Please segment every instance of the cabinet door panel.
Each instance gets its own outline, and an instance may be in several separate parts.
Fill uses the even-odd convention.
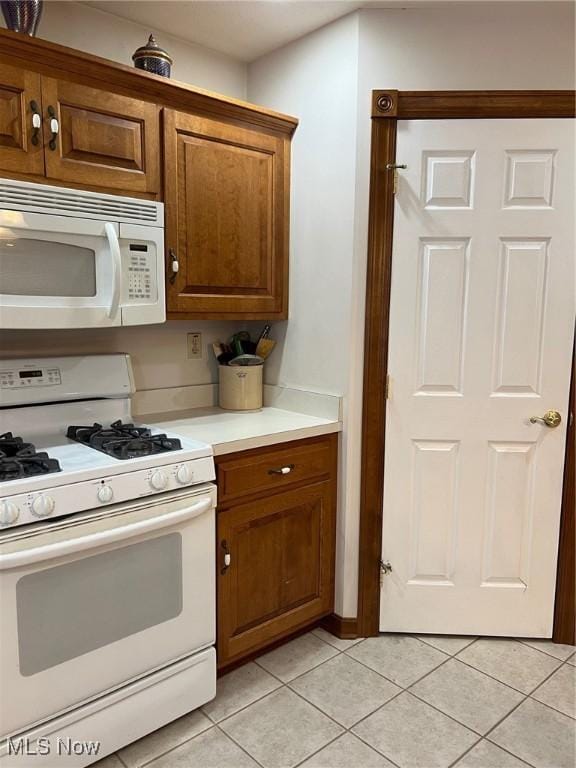
[[[132,193],[158,194],[160,173],[159,162],[159,107],[139,100],[45,77],[42,81],[45,131],[46,174],[49,178],[95,186]],[[59,132],[54,151],[50,147],[50,120],[47,114],[49,107],[54,108],[59,124]]]
[[[235,581],[237,599],[235,603],[236,610],[235,623],[237,631],[245,631],[255,624],[275,615],[280,610],[282,603],[282,558],[283,518],[278,515],[248,522],[238,527],[234,532],[234,558],[237,577]],[[262,572],[267,573],[267,579],[262,579]],[[258,563],[256,569],[253,563]]]
[[[225,541],[231,556],[231,565],[219,575],[218,615],[218,649],[220,665],[266,645],[304,624],[330,612],[333,598],[334,520],[334,482],[325,482],[273,495],[265,499],[235,506],[220,512],[218,516],[218,540]]]
[[[40,75],[9,65],[6,60],[0,57],[0,171],[18,174],[44,175],[43,141],[41,131],[37,135],[37,144],[32,143],[33,130],[31,101],[36,101],[38,110],[41,111]]]
[[[287,294],[287,178],[288,140],[209,119],[165,110],[165,164],[167,219],[167,245],[178,255],[179,271],[174,280],[168,283],[168,309],[172,312],[203,316],[239,317],[244,316],[279,317],[285,315]]]

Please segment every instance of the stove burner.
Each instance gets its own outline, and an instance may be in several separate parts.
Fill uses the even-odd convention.
[[[21,437],[14,437],[11,431],[0,435],[0,482],[4,482],[22,478],[42,475],[61,471],[58,460],[50,458],[46,452],[37,452],[33,444],[25,442]]]
[[[67,430],[67,437],[75,441],[93,448],[113,457],[123,460],[158,454],[182,449],[180,440],[173,438],[169,438],[164,434],[152,434],[148,428],[137,427],[133,424],[124,424],[119,420],[106,427],[96,423],[91,426],[70,426]]]

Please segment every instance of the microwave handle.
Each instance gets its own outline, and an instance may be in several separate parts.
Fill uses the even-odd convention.
[[[104,226],[109,245],[112,263],[112,292],[110,306],[108,312],[108,317],[113,320],[118,312],[121,290],[121,274],[122,268],[120,246],[118,237],[114,225],[107,221]]]
[[[213,508],[212,497],[204,497],[203,499],[191,505],[173,512],[128,524],[119,528],[100,531],[75,539],[62,541],[0,555],[0,571],[28,565],[76,553],[117,542],[130,538],[174,525],[199,516]]]

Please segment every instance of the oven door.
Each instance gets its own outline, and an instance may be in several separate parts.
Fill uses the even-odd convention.
[[[122,324],[120,307],[122,270],[118,223],[59,215],[49,215],[6,210],[0,210],[0,328],[59,328],[116,326]]]
[[[195,491],[164,494],[163,498],[109,508],[97,513],[88,513],[6,534],[0,540],[0,602],[2,610],[0,653],[0,734],[9,736],[215,643],[215,539],[214,524],[215,486],[205,485]]]

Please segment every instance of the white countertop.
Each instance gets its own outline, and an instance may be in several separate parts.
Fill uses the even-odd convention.
[[[219,455],[341,431],[341,421],[314,416],[269,406],[265,406],[261,410],[248,412],[226,411],[216,407],[194,408],[189,410],[139,415],[139,421],[212,445],[215,455]]]

